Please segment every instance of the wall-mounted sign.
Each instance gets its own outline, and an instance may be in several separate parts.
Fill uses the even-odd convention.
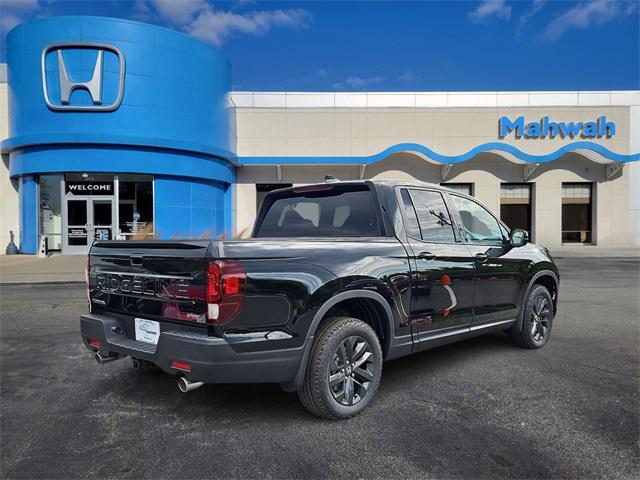
[[[124,92],[125,66],[124,56],[120,49],[112,45],[87,42],[63,42],[46,46],[42,52],[41,59],[41,71],[44,99],[47,106],[51,109],[57,111],[65,110],[86,111],[101,111],[106,112],[115,110],[121,104]],[[113,55],[117,58],[118,69],[117,84],[113,90],[118,93],[108,103],[104,102],[103,93],[104,61],[105,53]],[[69,72],[69,66],[65,58],[65,52],[71,55],[80,51],[88,55],[95,53],[91,77],[87,78],[86,72],[80,72],[80,76],[84,73],[83,81],[77,81],[79,72]],[[91,100],[91,104],[74,103],[71,99],[75,90],[86,90]],[[49,85],[48,68],[56,68],[59,91],[53,92],[52,88],[55,84]],[[57,61],[52,65],[47,66],[47,58],[50,54],[55,54]],[[87,58],[85,68],[89,67]],[[112,79],[112,75],[106,77]],[[107,68],[113,69],[111,65]]]
[[[86,246],[88,243],[88,232],[86,228],[79,228],[71,227],[67,229],[67,242],[69,246]]]
[[[110,240],[111,238],[111,229],[109,228],[97,227],[95,229],[94,236],[95,240]]]
[[[550,121],[548,116],[542,117],[538,122],[525,122],[525,117],[521,116],[512,121],[507,116],[502,116],[499,120],[499,137],[504,138],[508,136],[513,132],[515,138],[535,139],[560,137],[561,138],[573,138],[577,137],[586,139],[595,138],[608,138],[613,137],[616,133],[616,124],[612,121],[607,121],[606,116],[600,116],[595,121],[579,122],[558,122]]]
[[[83,228],[68,228],[68,237],[71,238],[86,238],[87,234],[87,229]]]
[[[75,195],[114,195],[113,181],[110,182],[106,181],[67,181],[65,183],[65,193]]]
[[[138,233],[143,232],[146,227],[148,223],[149,222],[143,222],[136,221],[132,222],[125,222],[126,229],[128,230],[127,233],[137,234]],[[122,227],[121,230],[123,230]]]

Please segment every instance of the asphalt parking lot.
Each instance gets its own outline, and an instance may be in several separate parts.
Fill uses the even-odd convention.
[[[326,422],[310,416],[300,405],[295,394],[287,394],[274,385],[210,385],[185,395],[177,390],[175,377],[153,372],[141,374],[131,368],[128,358],[99,367],[80,342],[78,316],[85,310],[86,294],[81,285],[1,286],[0,359],[0,477],[5,478],[201,478],[205,477],[346,478],[380,477],[465,478],[640,478],[640,398],[640,259],[566,259],[558,261],[562,277],[560,307],[548,345],[540,351],[525,351],[512,346],[502,334],[480,337],[385,364],[377,401],[362,415],[344,422]]]

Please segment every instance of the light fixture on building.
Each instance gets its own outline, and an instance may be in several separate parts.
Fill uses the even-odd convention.
[[[86,173],[82,173],[81,177],[85,179],[89,177],[88,173],[84,172]]]

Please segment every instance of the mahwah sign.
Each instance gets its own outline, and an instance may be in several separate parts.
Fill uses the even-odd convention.
[[[608,138],[613,137],[616,133],[616,123],[607,120],[606,116],[600,116],[595,121],[579,122],[560,122],[550,121],[548,116],[542,117],[538,122],[525,122],[525,117],[521,116],[512,121],[507,116],[502,116],[499,120],[499,137],[504,138],[508,136],[513,132],[515,138],[535,139],[552,138],[558,137],[563,138],[573,138],[577,137],[586,139],[597,138]]]

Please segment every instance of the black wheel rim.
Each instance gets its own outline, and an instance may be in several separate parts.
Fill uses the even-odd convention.
[[[333,355],[328,374],[329,387],[333,397],[339,404],[346,406],[352,406],[357,404],[365,398],[374,379],[375,371],[375,358],[370,345],[365,339],[359,336],[351,336],[341,341]]]
[[[535,298],[533,305],[530,322],[530,330],[532,338],[535,342],[542,342],[547,338],[550,327],[551,306],[547,298],[541,295]]]

